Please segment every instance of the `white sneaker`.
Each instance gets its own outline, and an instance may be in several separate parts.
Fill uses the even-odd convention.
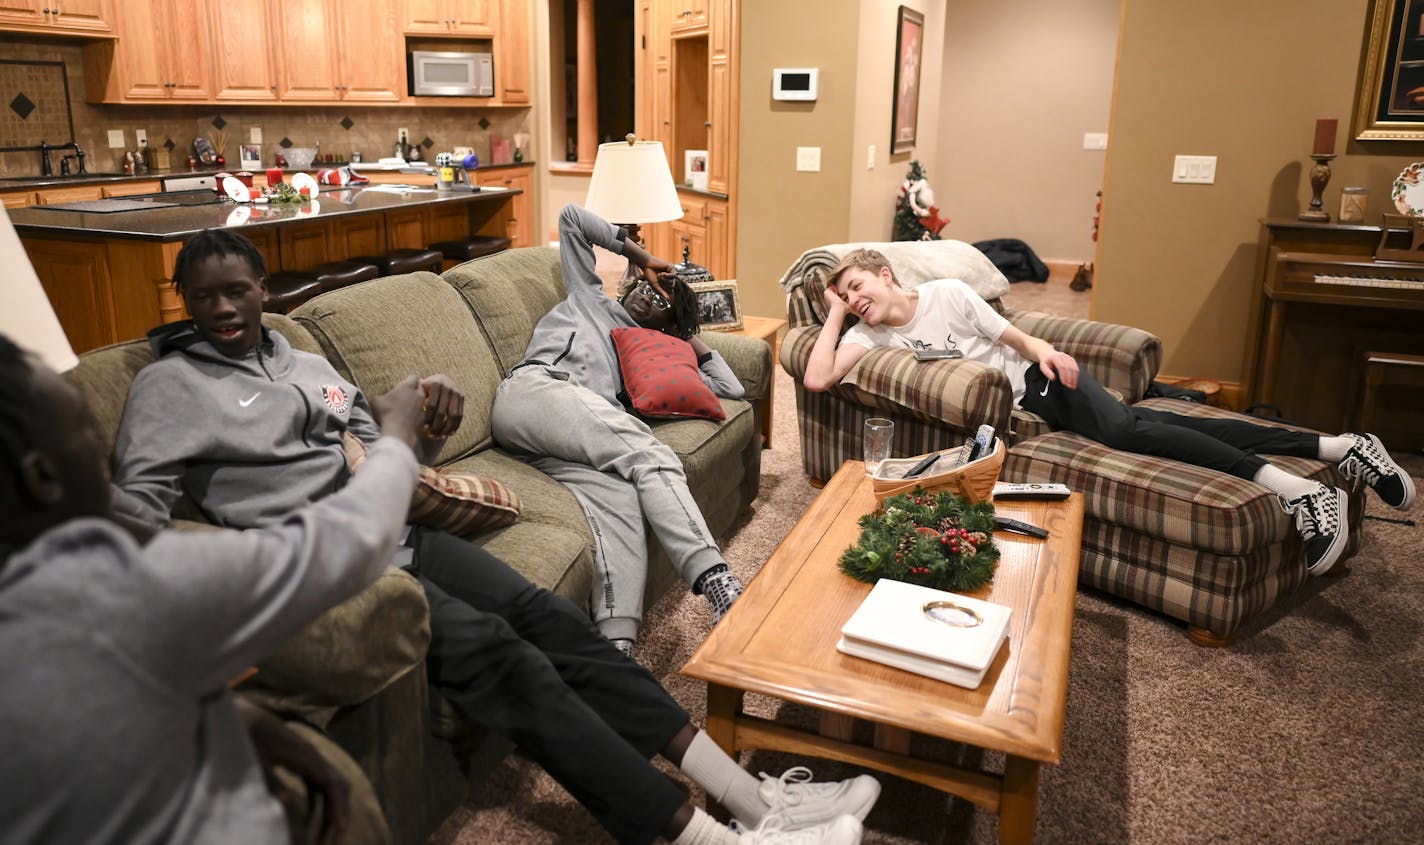
[[[811,770],[801,765],[787,770],[778,779],[762,772],[758,795],[771,806],[765,819],[776,817],[779,825],[791,829],[816,825],[846,814],[862,821],[877,801],[881,788],[879,782],[867,774],[836,782],[813,783]]]
[[[859,845],[862,839],[863,829],[860,821],[852,815],[842,815],[827,822],[808,827],[792,829],[785,827],[779,817],[767,816],[756,828],[749,831],[740,831],[739,845]]]

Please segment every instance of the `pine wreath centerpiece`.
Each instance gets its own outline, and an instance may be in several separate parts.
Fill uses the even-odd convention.
[[[863,516],[859,521],[862,532],[858,543],[844,552],[839,563],[840,570],[853,578],[870,583],[887,578],[954,592],[971,592],[992,580],[1000,555],[991,538],[994,530],[994,507],[989,502],[973,504],[947,490],[932,494],[916,487],[912,492],[885,498],[880,511]]]

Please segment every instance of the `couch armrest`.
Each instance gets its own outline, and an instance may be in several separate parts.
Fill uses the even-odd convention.
[[[325,723],[333,708],[352,706],[371,698],[424,660],[430,639],[429,611],[424,592],[415,578],[403,570],[388,568],[373,584],[354,597],[324,613],[258,666],[258,674],[241,688],[275,711],[303,716],[319,724]]]
[[[896,416],[907,416],[952,427],[971,436],[980,424],[987,424],[1006,432],[1013,399],[1008,378],[1002,371],[977,362],[962,360],[919,361],[909,349],[882,348],[869,351],[830,392],[846,400]],[[782,345],[781,364],[798,383],[802,382],[819,326],[802,326],[789,331]]]
[[[767,394],[772,373],[771,347],[761,339],[722,332],[704,331],[697,335],[712,349],[719,353],[742,384],[745,392],[743,399],[754,405]]]
[[[1081,365],[1105,386],[1121,394],[1128,405],[1139,401],[1157,373],[1161,362],[1162,348],[1160,340],[1149,332],[1136,328],[1088,320],[1055,316],[1034,312],[1017,312],[1008,315],[1013,324],[1026,333],[1040,338],[1075,357]]]

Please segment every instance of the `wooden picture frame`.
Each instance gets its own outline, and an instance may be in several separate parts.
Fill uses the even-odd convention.
[[[923,41],[924,15],[905,6],[899,6],[896,36],[894,87],[892,94],[892,124],[890,149],[892,154],[907,152],[914,148],[916,142],[921,56]]]
[[[1361,68],[1361,76],[1353,136],[1358,140],[1424,140],[1424,0],[1373,0],[1368,21],[1368,41]]]
[[[736,280],[716,280],[718,281],[694,282],[689,285],[696,297],[700,327],[705,330],[718,331],[734,331],[742,328],[743,322]]]

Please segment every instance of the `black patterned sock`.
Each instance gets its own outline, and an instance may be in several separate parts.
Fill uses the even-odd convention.
[[[700,592],[712,608],[714,626],[742,594],[743,588],[741,583],[725,564],[720,564],[706,571],[697,581],[694,587],[694,592]]]

